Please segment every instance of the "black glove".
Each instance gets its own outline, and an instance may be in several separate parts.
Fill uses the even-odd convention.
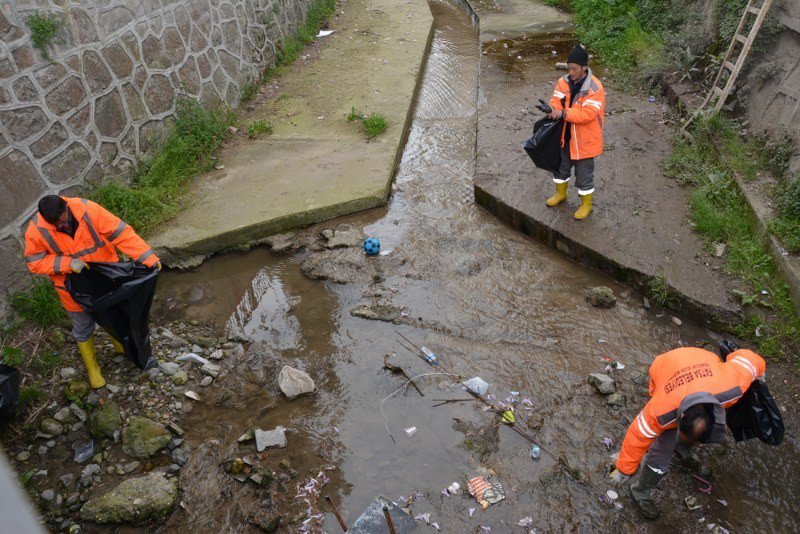
[[[736,344],[732,342],[727,340],[722,340],[724,341],[718,343],[718,347],[720,355],[722,361],[726,361],[727,356],[734,351],[740,349]]]
[[[552,111],[552,107],[547,104],[544,100],[540,99],[539,100],[539,104],[535,105],[535,107],[541,111],[546,114],[550,114]]]

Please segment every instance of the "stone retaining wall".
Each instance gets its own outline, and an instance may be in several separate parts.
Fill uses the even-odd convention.
[[[0,318],[7,313],[6,294],[23,286],[27,279],[20,252],[20,233],[42,194],[65,192],[88,181],[98,181],[108,173],[118,173],[156,145],[171,122],[177,95],[185,94],[210,104],[222,100],[232,107],[238,106],[242,87],[274,62],[275,52],[283,37],[293,35],[299,22],[303,22],[312,0],[20,0],[0,2],[0,278]],[[54,44],[47,48],[48,59],[33,45],[25,20],[34,13],[51,14],[60,21]]]

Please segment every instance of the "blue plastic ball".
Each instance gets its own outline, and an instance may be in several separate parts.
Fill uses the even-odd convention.
[[[364,249],[367,255],[375,255],[379,253],[380,249],[380,243],[378,239],[373,237],[365,239],[364,245]]]

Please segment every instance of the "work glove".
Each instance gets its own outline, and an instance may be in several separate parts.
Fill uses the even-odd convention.
[[[539,98],[539,104],[535,105],[535,107],[541,111],[546,114],[549,114],[553,112],[552,107],[543,100]]]
[[[89,266],[84,262],[74,257],[70,262],[69,266],[71,271],[74,273],[81,273],[83,269],[89,269]]]
[[[609,479],[612,484],[619,485],[623,484],[631,477],[622,473],[617,469],[614,469],[609,475]]]

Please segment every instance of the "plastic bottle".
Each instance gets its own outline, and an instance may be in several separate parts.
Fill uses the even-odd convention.
[[[532,459],[536,460],[540,458],[541,450],[539,446],[534,444],[533,446],[532,444],[530,451],[530,455]]]
[[[425,346],[422,346],[421,349],[423,353],[424,353],[426,357],[426,361],[434,366],[438,366],[438,361],[437,357],[435,353]]]

